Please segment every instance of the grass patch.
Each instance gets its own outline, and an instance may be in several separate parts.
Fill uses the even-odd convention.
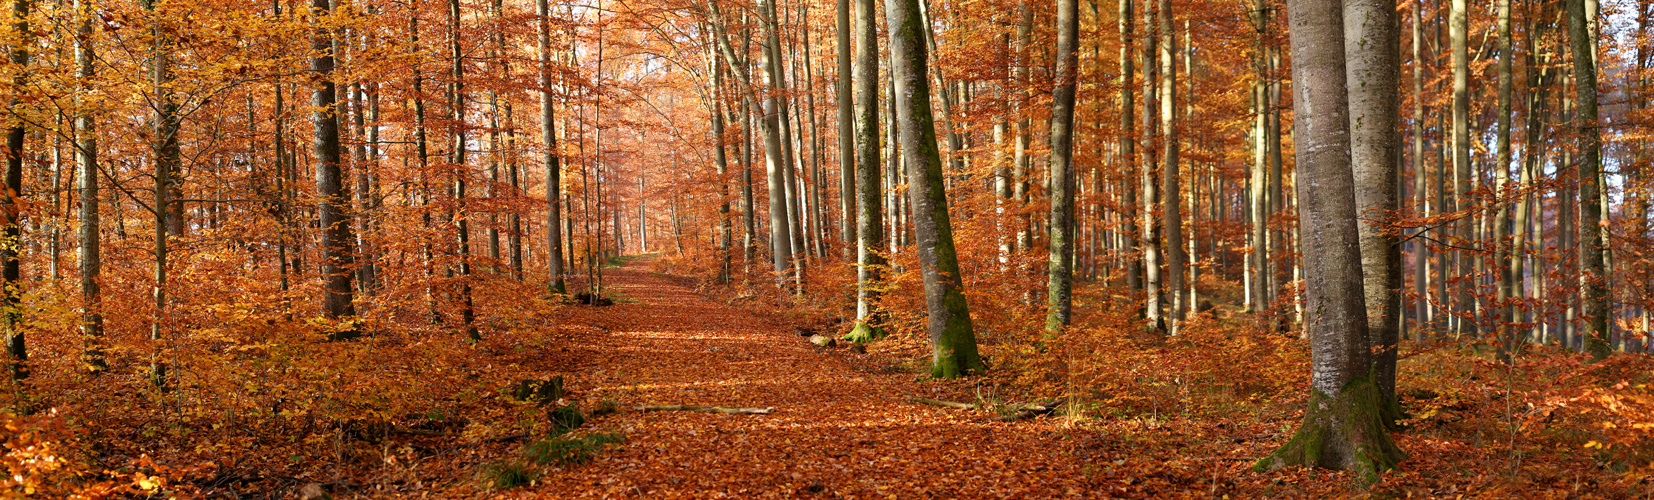
[[[533,478],[527,466],[513,461],[499,461],[484,465],[481,475],[485,488],[496,490],[502,490],[511,489],[529,484]]]
[[[547,439],[529,444],[522,452],[527,458],[540,465],[580,465],[591,461],[599,451],[610,444],[624,443],[625,439],[622,435],[614,433],[603,433],[580,436],[568,436]]]

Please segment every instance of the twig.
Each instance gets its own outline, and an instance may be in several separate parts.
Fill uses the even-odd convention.
[[[772,412],[773,407],[725,407],[678,405],[639,405],[633,408],[639,411],[688,411],[733,414],[768,414]]]

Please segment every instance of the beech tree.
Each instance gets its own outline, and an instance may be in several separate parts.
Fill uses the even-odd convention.
[[[924,284],[933,362],[931,376],[939,378],[953,378],[979,373],[983,367],[977,348],[969,307],[965,298],[944,185],[943,170],[930,103],[928,57],[923,31],[930,28],[922,23],[918,0],[885,0],[891,55],[891,76],[895,89],[892,103],[900,122],[900,142],[907,165],[918,253]]]
[[[1379,474],[1395,465],[1403,456],[1388,435],[1382,412],[1386,396],[1374,380],[1365,300],[1363,294],[1360,243],[1351,155],[1351,108],[1348,96],[1345,15],[1343,1],[1291,0],[1287,4],[1291,30],[1295,155],[1299,171],[1300,231],[1305,269],[1306,329],[1309,336],[1313,369],[1308,405],[1301,428],[1279,450],[1257,462],[1254,468],[1263,470],[1300,465],[1356,471],[1366,483],[1376,482]],[[1373,47],[1354,42],[1357,56]]]
[[[10,358],[7,369],[9,377],[14,383],[28,377],[26,337],[22,324],[23,316],[20,308],[22,280],[21,266],[23,191],[23,163],[26,129],[22,113],[24,105],[19,95],[7,102],[10,112],[6,140],[6,169],[4,175],[4,199],[0,201],[0,215],[3,219],[0,229],[0,335],[4,335],[4,346]],[[28,48],[31,41],[29,18],[30,0],[13,0],[12,36],[17,40],[10,50],[10,62],[20,68],[13,78],[13,85],[20,88],[27,83],[29,56]]]
[[[316,165],[317,212],[323,235],[321,275],[324,283],[325,297],[322,304],[322,316],[333,320],[350,321],[356,314],[353,297],[354,255],[352,230],[353,222],[347,213],[350,203],[341,169],[339,126],[335,83],[332,79],[335,64],[332,29],[328,24],[333,13],[330,0],[313,0],[311,5],[314,27],[311,42],[312,55],[310,69],[315,78],[311,104],[315,108],[312,114],[314,137],[313,153]],[[335,340],[353,338],[361,333],[353,323],[330,335]]]
[[[1046,329],[1054,331],[1071,323],[1072,296],[1071,296],[1074,248],[1074,196],[1075,168],[1072,162],[1073,157],[1075,92],[1078,69],[1078,0],[1058,0],[1057,7],[1056,87],[1053,91],[1050,172],[1051,187],[1049,277]]]

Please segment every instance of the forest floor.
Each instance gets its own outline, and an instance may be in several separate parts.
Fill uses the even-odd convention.
[[[985,352],[994,356],[988,375],[958,380],[931,380],[924,336],[910,331],[863,346],[815,346],[808,333],[837,337],[845,330],[825,313],[771,307],[727,289],[668,273],[647,256],[604,271],[608,307],[556,303],[525,283],[479,289],[483,340],[470,343],[441,324],[388,327],[358,342],[329,342],[315,332],[198,360],[203,378],[157,397],[135,362],[95,383],[53,372],[39,377],[41,414],[15,418],[1,413],[0,444],[0,498],[30,488],[46,497],[109,498],[402,498],[1329,498],[1654,498],[1654,399],[1649,388],[1654,366],[1647,355],[1620,355],[1592,365],[1576,354],[1538,348],[1514,368],[1499,364],[1470,347],[1407,345],[1399,383],[1409,428],[1394,437],[1409,457],[1374,486],[1361,485],[1351,473],[1299,467],[1256,473],[1250,466],[1289,439],[1302,414],[1306,360],[1295,337],[1247,330],[1243,315],[1212,316],[1173,339],[1079,329],[1023,360],[1003,332],[983,331]],[[1007,422],[1009,406],[1072,397],[1058,412]],[[643,410],[643,404],[768,408],[763,415]],[[535,401],[514,391],[522,381],[563,379],[562,396]],[[244,322],[253,336],[283,322],[260,317]],[[570,430],[553,423],[576,413],[585,417]],[[968,403],[975,409],[921,403],[917,399]]]
[[[1094,418],[1052,415],[1005,423],[994,410],[946,408],[913,402],[917,398],[974,403],[1015,399],[975,380],[939,381],[928,379],[922,343],[894,341],[872,343],[866,353],[844,347],[816,347],[800,334],[799,319],[737,307],[698,292],[690,280],[651,272],[641,259],[607,272],[606,281],[618,303],[609,307],[565,307],[556,314],[558,324],[587,325],[543,361],[546,369],[569,373],[572,395],[587,407],[615,406],[620,412],[592,420],[580,433],[622,434],[627,442],[609,446],[585,465],[543,468],[532,484],[497,495],[552,498],[1058,498],[1432,497],[1485,496],[1568,497],[1627,494],[1598,491],[1594,477],[1569,476],[1562,461],[1528,478],[1501,477],[1502,451],[1474,419],[1459,426],[1420,421],[1421,431],[1397,435],[1403,447],[1418,454],[1375,488],[1363,487],[1348,473],[1298,468],[1270,473],[1251,473],[1252,462],[1282,444],[1296,425],[1293,415],[1245,416],[1224,419],[1152,414]],[[770,414],[725,414],[676,411],[633,411],[634,405],[688,405],[774,408]]]

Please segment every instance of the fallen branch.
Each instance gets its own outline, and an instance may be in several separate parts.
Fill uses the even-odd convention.
[[[1040,404],[1033,404],[1011,405],[1006,407],[1006,409],[1016,412],[996,418],[996,420],[1004,422],[1013,422],[1041,415],[1049,414],[1067,402],[1067,398],[1062,398],[1052,402]]]
[[[936,406],[964,409],[973,409],[978,408],[978,405],[970,403],[965,403],[937,400],[925,398],[913,397],[910,401],[918,403]]]
[[[774,408],[770,407],[743,408],[738,407],[693,406],[685,405],[638,405],[634,409],[640,411],[688,411],[718,413],[729,414],[770,414]]]

